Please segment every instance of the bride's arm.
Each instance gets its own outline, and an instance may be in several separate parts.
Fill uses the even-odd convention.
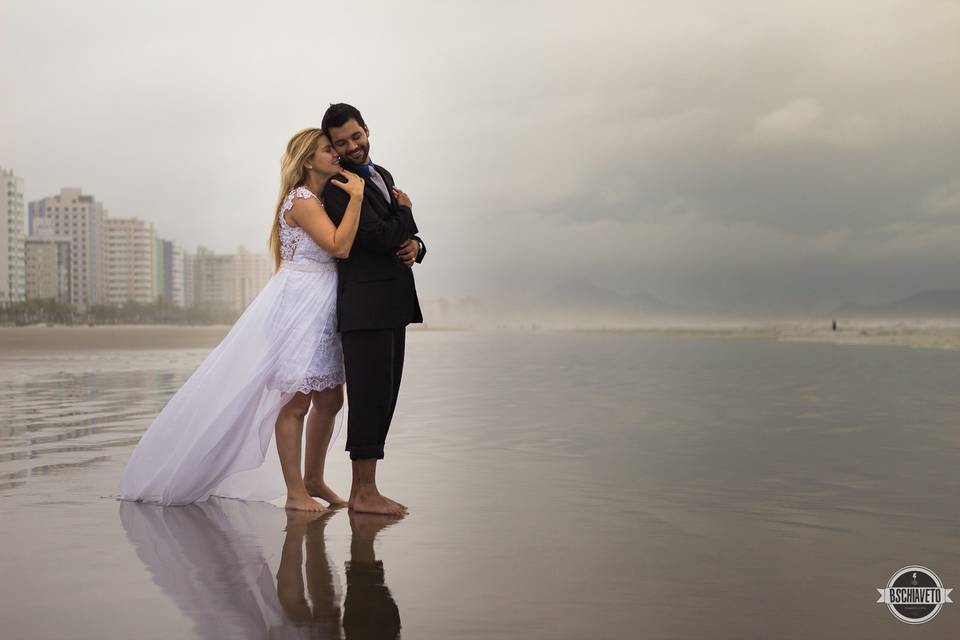
[[[296,199],[289,214],[295,224],[303,229],[317,245],[333,256],[339,258],[348,257],[357,233],[363,196],[363,180],[354,173],[340,171],[347,179],[346,183],[335,181],[333,182],[350,196],[340,226],[334,225],[318,198]]]
[[[411,227],[412,217],[404,214],[404,208],[399,208],[399,215],[382,218],[368,206],[365,211],[361,212],[355,244],[365,250],[378,253],[394,253],[417,230]],[[345,192],[335,186],[338,180],[334,179],[328,182],[324,190],[324,201],[327,206],[327,212],[334,224],[339,223],[347,205]]]

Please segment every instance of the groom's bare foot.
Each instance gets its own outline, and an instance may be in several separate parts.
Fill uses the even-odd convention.
[[[385,496],[383,496],[384,498],[390,502],[395,505],[403,511],[403,513],[408,513],[409,511],[408,507],[405,505]]]
[[[384,496],[374,489],[366,491],[358,491],[349,505],[349,509],[355,512],[362,513],[374,513],[388,515],[406,515],[408,511],[406,507]]]
[[[380,494],[378,489],[375,486],[372,491],[393,505],[395,508],[400,509],[400,513],[404,514],[408,514],[409,510],[407,506],[394,500]],[[351,487],[350,499],[347,504],[348,508],[352,510],[358,491],[356,485]]]
[[[324,512],[329,510],[307,494],[297,495],[288,495],[285,506],[286,509],[291,510],[315,512]]]
[[[331,508],[343,507],[348,505],[348,501],[344,499],[322,482],[317,483],[304,480],[306,488],[310,496],[316,497],[326,501]]]

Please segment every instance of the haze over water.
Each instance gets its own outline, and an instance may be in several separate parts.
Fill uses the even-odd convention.
[[[953,588],[960,580],[958,493],[957,352],[889,347],[777,342],[769,339],[557,332],[410,332],[400,404],[379,475],[384,491],[411,506],[412,515],[388,526],[354,521],[342,510],[321,522],[301,523],[269,504],[222,501],[167,509],[114,501],[120,473],[134,444],[160,408],[202,359],[207,349],[0,352],[0,567],[0,610],[6,638],[146,638],[233,637],[393,637],[396,615],[406,638],[564,638],[903,637],[907,629],[875,600],[892,573],[906,564],[925,564]],[[916,637],[945,638],[960,632],[960,612],[948,604],[934,620],[909,630]],[[345,492],[350,474],[341,434],[328,463],[330,484]],[[303,583],[308,616],[291,596]]]

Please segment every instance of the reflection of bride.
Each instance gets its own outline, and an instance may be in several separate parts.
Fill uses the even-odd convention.
[[[383,564],[374,557],[373,543],[377,532],[399,518],[372,514],[349,514],[352,532],[350,561],[346,564],[347,588],[341,624],[341,591],[339,577],[328,559],[324,529],[334,513],[286,512],[286,531],[279,559],[264,550],[263,540],[270,540],[282,526],[284,513],[268,504],[212,499],[183,507],[165,507],[124,501],[120,503],[121,524],[156,583],[195,624],[197,635],[203,638],[399,638],[400,624],[399,611],[384,581]]]

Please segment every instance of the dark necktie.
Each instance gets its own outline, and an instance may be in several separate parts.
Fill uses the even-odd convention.
[[[382,194],[389,204],[391,201],[389,191],[385,182],[381,175],[375,169],[373,163],[369,163],[362,165],[348,165],[348,168],[354,171],[366,179],[372,181]]]

